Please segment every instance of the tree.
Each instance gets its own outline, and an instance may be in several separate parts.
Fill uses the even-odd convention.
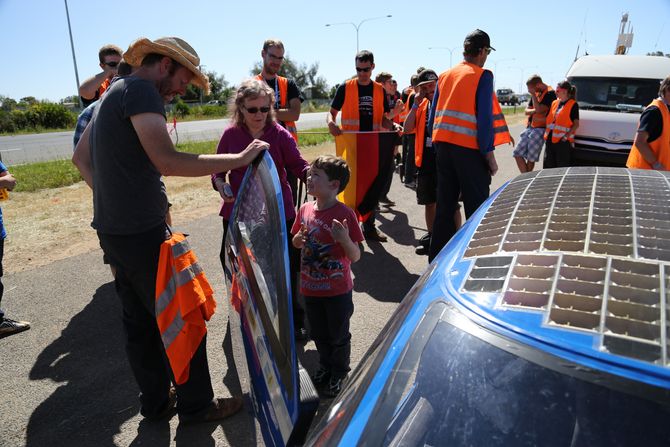
[[[310,67],[305,64],[298,64],[291,59],[288,55],[285,55],[283,63],[279,71],[279,75],[293,80],[299,88],[303,91],[311,88],[312,98],[328,98],[328,86],[325,78],[318,76],[319,63],[315,62]],[[252,76],[259,74],[262,70],[262,62],[256,62],[250,72]]]
[[[208,96],[208,100],[213,99],[226,101],[231,95],[233,90],[225,79],[224,75],[218,75],[215,71],[205,72],[209,79],[210,85],[210,95]]]
[[[11,98],[6,96],[0,95],[0,110],[6,111],[10,111],[16,108],[17,106],[17,101]]]
[[[29,106],[37,104],[39,101],[33,96],[28,96],[20,99],[19,103],[21,104],[19,105],[25,105]]]
[[[662,56],[669,57],[670,59],[670,54],[665,54],[661,51],[656,51],[652,52],[649,52],[645,55],[650,56]]]

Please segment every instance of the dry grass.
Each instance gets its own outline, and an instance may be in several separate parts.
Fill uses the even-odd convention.
[[[10,193],[10,200],[1,203],[4,220],[8,235],[5,245],[4,270],[9,273],[21,271],[48,264],[52,262],[85,253],[99,247],[95,231],[90,226],[92,215],[92,193],[83,181],[70,186],[34,192]],[[193,178],[171,177],[165,180],[170,200],[173,205],[173,223],[177,225],[208,215],[218,213],[220,204],[219,196],[212,188],[208,177]],[[335,152],[334,143],[330,142],[308,147],[303,150],[303,156],[308,160],[314,159],[317,155]]]

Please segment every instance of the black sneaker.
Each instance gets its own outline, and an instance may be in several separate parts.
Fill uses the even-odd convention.
[[[331,377],[331,371],[326,368],[322,366],[318,366],[320,367],[312,374],[311,378],[314,385],[318,387],[324,385],[328,383]]]
[[[385,196],[379,199],[379,201],[380,203],[388,206],[391,207],[396,205],[397,204],[386,196]]]
[[[334,397],[338,396],[342,389],[347,376],[342,377],[331,377],[328,383],[327,387],[323,392],[325,396],[330,397]]]
[[[30,322],[11,320],[13,319],[4,318],[0,324],[0,338],[6,337],[15,334],[25,331],[30,329]]]

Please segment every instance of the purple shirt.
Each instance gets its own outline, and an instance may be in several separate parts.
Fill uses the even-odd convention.
[[[287,178],[287,170],[304,182],[309,165],[307,161],[303,159],[291,134],[277,123],[273,123],[265,128],[262,135],[259,139],[271,145],[269,151],[277,169],[283,197],[285,216],[288,221],[296,217],[295,207],[292,198],[292,193]],[[217,149],[217,154],[234,153],[240,153],[254,140],[246,128],[230,125],[223,133]],[[243,167],[230,171],[228,181],[234,194],[236,196],[247,168]],[[226,220],[230,219],[234,203],[224,203],[219,214]],[[226,179],[226,171],[213,175],[212,181],[216,178]]]

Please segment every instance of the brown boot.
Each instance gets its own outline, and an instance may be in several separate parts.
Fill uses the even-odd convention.
[[[230,417],[239,411],[243,406],[243,399],[236,397],[229,398],[216,398],[208,410],[195,416],[186,416],[180,415],[180,423],[187,424],[191,424],[211,422],[221,420]]]

